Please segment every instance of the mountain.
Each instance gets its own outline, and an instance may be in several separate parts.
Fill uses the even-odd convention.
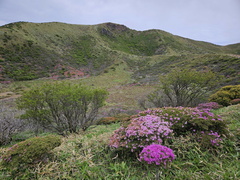
[[[205,42],[197,41],[173,35],[169,33],[159,30],[138,31],[130,29],[126,26],[112,23],[106,23],[95,25],[75,25],[56,22],[48,23],[40,23],[18,22],[5,25],[0,27],[0,81],[4,82],[15,80],[28,80],[47,77],[52,78],[80,78],[102,74],[114,69],[120,64],[125,64],[125,72],[131,72],[131,78],[138,82],[146,83],[155,82],[160,74],[168,73],[172,68],[185,66],[198,69],[202,69],[207,67],[218,73],[223,75],[228,78],[225,84],[239,84],[240,56],[240,44],[236,44],[225,46],[220,46]]]

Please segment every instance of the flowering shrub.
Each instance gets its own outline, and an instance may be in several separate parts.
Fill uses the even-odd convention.
[[[204,110],[218,109],[222,107],[222,105],[220,105],[216,102],[210,102],[206,103],[202,103],[197,106],[197,109]]]
[[[144,161],[148,163],[149,164],[163,165],[165,166],[169,163],[173,161],[175,158],[175,154],[174,156],[173,150],[165,146],[157,144],[151,144],[151,145],[144,147],[140,154],[139,155],[139,159],[140,161]]]
[[[228,130],[225,122],[221,118],[220,116],[215,115],[208,110],[207,109],[201,110],[197,108],[177,107],[166,107],[162,108],[150,109],[141,112],[117,130],[110,139],[110,146],[116,148],[124,148],[129,149],[133,152],[139,152],[152,144],[158,144],[163,145],[168,143],[171,144],[171,141],[166,141],[174,136],[177,138],[185,137],[189,137],[189,142],[196,142],[204,149],[214,148],[219,146],[222,141],[221,137],[228,134]],[[168,160],[162,161],[158,158],[164,158],[160,155],[165,154],[158,147],[154,148],[150,146],[152,148],[148,148],[142,152],[140,158],[150,163],[160,164],[161,163],[165,164]],[[149,150],[149,154],[145,153]]]
[[[207,109],[201,110],[197,108],[175,107],[165,107],[163,108],[151,109],[138,113],[142,116],[151,114],[158,116],[166,121],[172,123],[170,129],[172,129],[174,133],[174,136],[178,137],[183,135],[184,136],[191,134],[192,140],[198,139],[203,148],[215,147],[219,146],[219,144],[222,140],[220,137],[224,135],[228,136],[228,130],[225,122],[221,118],[221,117],[213,114]],[[213,136],[212,132],[218,133],[218,137]]]
[[[131,149],[132,152],[141,150],[144,147],[153,143],[161,144],[167,139],[171,137],[171,133],[174,131],[170,129],[171,123],[164,121],[159,117],[154,115],[145,115],[147,116],[142,116],[132,119],[129,124],[125,127],[122,127],[115,131],[114,135],[110,138],[110,144],[108,144],[112,147],[118,148],[122,147],[124,148]]]
[[[149,109],[145,111],[140,112],[138,116],[154,115],[159,117],[163,120],[170,123],[171,125],[170,129],[172,129],[174,133],[175,136],[186,135],[190,133],[195,133],[203,131],[211,131],[217,132],[221,135],[225,134],[226,136],[228,133],[226,123],[222,120],[220,116],[215,115],[208,110],[201,110],[197,108],[177,107],[165,107],[163,108]]]

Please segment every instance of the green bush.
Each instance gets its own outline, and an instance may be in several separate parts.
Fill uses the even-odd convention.
[[[47,83],[37,87],[33,88],[25,93],[17,100],[18,108],[26,110],[24,114],[20,117],[24,119],[29,119],[33,122],[40,125],[40,126],[49,130],[52,132],[56,132],[59,134],[64,136],[70,133],[77,133],[79,129],[86,130],[90,126],[96,123],[96,117],[100,108],[103,107],[108,94],[107,90],[99,89],[93,89],[89,87],[78,84],[73,84],[66,82],[58,82],[54,83]]]
[[[20,170],[22,170],[39,162],[42,161],[46,160],[48,156],[50,153],[50,151],[56,147],[60,146],[61,142],[61,140],[60,136],[51,135],[47,135],[49,136],[31,138],[16,144],[8,149],[3,155],[1,158],[1,166],[2,166],[11,171]]]
[[[216,102],[221,105],[226,106],[227,106],[231,105],[231,101],[235,99],[240,99],[240,85],[228,85],[230,86],[225,86],[223,87],[214,94],[210,96],[209,101]]]
[[[155,106],[152,107],[160,107],[171,106],[175,107],[179,106],[190,107],[195,107],[198,103],[203,101],[208,97],[208,93],[215,87],[217,82],[218,82],[219,76],[212,72],[207,69],[204,71],[198,71],[190,68],[182,69],[177,68],[172,70],[169,74],[160,77],[160,85],[157,90],[147,96],[147,101]]]

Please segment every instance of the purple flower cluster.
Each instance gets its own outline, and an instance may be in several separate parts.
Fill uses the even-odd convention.
[[[207,102],[209,103],[204,103],[198,104],[197,109],[204,110],[218,109],[222,107],[222,105],[220,105],[216,102]]]
[[[196,119],[200,119],[211,120],[215,121],[216,120],[222,121],[221,116],[218,116],[213,113],[208,110],[210,109],[206,109],[198,110],[196,108],[192,108],[192,109],[196,109],[191,113],[197,116],[191,118]]]
[[[123,127],[118,128],[120,129],[115,130],[113,135],[110,138],[109,146],[111,147],[118,148],[122,147],[126,147],[126,141],[124,141],[125,137],[125,128]]]
[[[203,125],[205,123],[202,121],[211,121],[213,124],[213,121],[222,121],[221,117],[214,114],[208,110],[207,109],[203,110],[201,110],[197,108],[176,107],[165,107],[163,108],[149,109],[145,111],[140,112],[138,116],[153,115],[160,117],[163,120],[170,123],[171,125],[171,129],[173,129],[176,136],[177,135],[183,135],[182,132],[187,132],[198,131],[202,131],[203,129],[199,125],[200,120],[201,121]],[[215,122],[218,123],[220,122]]]
[[[164,107],[162,108],[148,109],[148,110],[140,112],[139,115],[139,116],[150,115],[155,115],[161,118],[161,119],[171,123],[173,125],[179,122],[184,121],[185,121],[184,123],[193,119],[199,119],[218,120],[223,120],[219,117],[221,116],[217,116],[210,112],[209,109],[207,109],[201,110],[197,108],[179,107]]]
[[[110,139],[109,146],[116,148],[125,148],[129,149],[133,152],[139,152],[143,150],[140,156],[140,159],[145,161],[150,164],[154,163],[157,165],[161,164],[165,164],[170,161],[172,161],[173,157],[170,150],[166,150],[166,154],[162,145],[164,145],[167,140],[173,136],[186,136],[191,134],[192,140],[199,140],[200,144],[202,144],[202,147],[217,146],[221,143],[222,139],[220,138],[223,134],[227,133],[227,128],[225,122],[221,118],[221,117],[214,114],[207,109],[190,108],[182,107],[165,107],[161,108],[150,109],[141,112],[132,118],[127,125],[123,126],[116,131]]]
[[[139,159],[140,161],[144,161],[148,163],[149,164],[163,165],[165,166],[169,163],[173,161],[175,158],[175,154],[174,156],[173,150],[165,146],[157,144],[151,144],[151,145],[144,147],[140,154],[139,155],[140,158]]]
[[[211,137],[210,141],[213,146],[219,146],[222,141],[222,139],[221,139],[219,134],[216,132],[211,131],[207,134],[210,136],[211,136]]]
[[[130,149],[132,150],[130,151],[135,151],[141,149],[147,145],[154,143],[160,144],[166,139],[171,138],[170,134],[174,131],[170,129],[171,123],[161,120],[160,117],[152,115],[145,115],[147,116],[142,116],[132,119],[130,123],[127,127],[121,127],[120,129],[116,130],[114,134],[110,139],[110,143],[109,145],[116,148],[123,147]]]
[[[199,132],[201,133],[195,134],[198,141],[198,142],[204,146],[209,148],[212,147],[220,146],[221,142],[222,144],[223,139],[219,137],[221,137],[218,132],[210,131],[211,132],[207,131],[206,132],[204,131]]]
[[[217,132],[219,136],[220,136],[225,133],[226,133],[227,129],[226,125],[221,118],[221,116],[216,115],[207,109],[192,108],[186,107],[164,107],[162,108],[148,109],[148,110],[140,112],[138,116],[154,115],[160,117],[160,119],[166,121],[164,122],[169,122],[169,127],[173,130],[174,136],[178,136],[190,134],[196,135],[203,131],[203,132],[207,132],[211,131],[213,132]],[[211,142],[209,141],[210,144],[217,146],[221,140],[219,139],[214,138]],[[203,136],[205,137],[203,138],[210,139],[210,137]],[[211,135],[206,134],[206,135],[211,136]]]

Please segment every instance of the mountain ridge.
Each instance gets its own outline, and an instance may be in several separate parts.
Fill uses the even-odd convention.
[[[240,83],[237,77],[239,69],[239,65],[240,43],[226,46],[221,46],[201,41],[197,41],[186,38],[180,37],[164,31],[155,29],[144,31],[139,31],[133,30],[123,25],[109,22],[95,25],[79,25],[56,22],[44,23],[17,22],[5,25],[0,27],[0,81],[24,80],[28,80],[46,77],[55,78],[69,78],[73,77],[78,78],[86,77],[100,74],[106,72],[110,68],[120,63],[126,63],[133,73],[132,78],[137,81],[154,81],[159,74],[168,72],[168,69],[178,66],[187,66],[200,69],[208,65],[213,71],[226,76],[230,76],[229,82],[234,83]],[[230,66],[231,71],[227,70]]]

